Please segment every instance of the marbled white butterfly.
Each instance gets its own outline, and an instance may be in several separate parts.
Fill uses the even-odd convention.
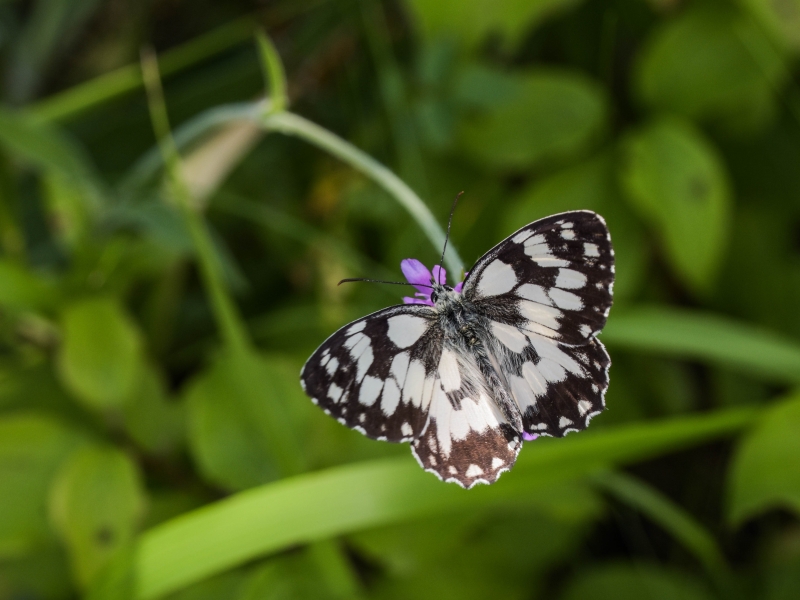
[[[412,451],[422,468],[468,489],[477,483],[491,483],[514,465],[523,441],[536,435],[559,436],[586,428],[591,418],[604,410],[610,358],[596,335],[603,328],[612,302],[615,258],[604,219],[591,211],[574,211],[543,218],[524,227],[487,252],[468,273],[461,289],[445,285],[442,268],[429,281],[429,302],[400,305],[381,310],[350,323],[330,336],[309,358],[300,374],[304,390],[326,413],[371,438],[394,442],[411,442]]]

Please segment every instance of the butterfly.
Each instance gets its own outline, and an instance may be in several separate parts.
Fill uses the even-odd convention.
[[[301,384],[314,403],[343,424],[377,440],[411,443],[412,452],[423,469],[468,489],[479,483],[490,484],[514,465],[524,440],[540,435],[559,437],[586,428],[592,418],[604,410],[610,358],[597,336],[605,324],[613,300],[614,256],[609,231],[601,215],[584,210],[557,214],[528,224],[498,244],[478,260],[460,287],[451,288],[434,268],[425,300],[387,308],[358,319],[335,332],[312,354],[301,371]]]

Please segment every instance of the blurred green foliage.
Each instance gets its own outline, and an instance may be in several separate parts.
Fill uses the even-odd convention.
[[[92,599],[477,598],[796,598],[800,592],[800,402],[792,387],[800,383],[800,95],[794,81],[800,44],[800,3],[795,0],[609,0],[304,0],[175,2],[4,0],[0,10],[0,600]],[[521,225],[555,212],[587,207],[607,217],[617,255],[616,301],[603,339],[613,358],[607,411],[583,434],[526,444],[517,466],[492,486],[466,492],[421,472],[405,446],[373,442],[329,419],[302,394],[297,377],[302,362],[327,335],[349,320],[399,301],[396,288],[335,285],[344,277],[398,278],[401,258],[438,259],[435,239],[455,194],[463,190],[451,237],[467,267],[489,248]]]

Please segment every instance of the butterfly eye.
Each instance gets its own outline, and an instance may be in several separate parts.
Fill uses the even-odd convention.
[[[431,298],[432,302],[436,303],[438,298],[438,293],[435,291],[434,290],[431,294]]]

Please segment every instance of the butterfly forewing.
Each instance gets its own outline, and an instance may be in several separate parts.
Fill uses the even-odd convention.
[[[442,345],[441,331],[435,326],[433,309],[420,305],[402,305],[379,311],[343,327],[328,338],[307,361],[301,373],[302,386],[312,400],[340,422],[373,438],[395,442],[411,440],[420,434],[425,425]]]
[[[604,326],[611,305],[614,276],[613,252],[607,227],[600,215],[587,211],[573,211],[539,220],[519,230],[484,255],[469,273],[464,285],[463,295],[492,319],[567,344],[583,344]]]

